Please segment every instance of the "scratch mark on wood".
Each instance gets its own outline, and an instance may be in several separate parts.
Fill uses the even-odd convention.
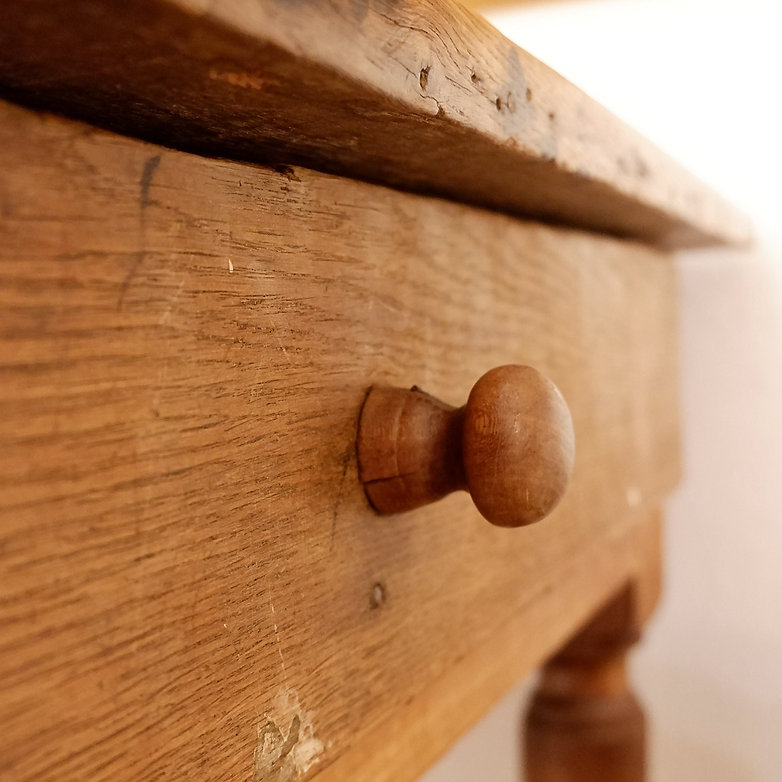
[[[171,314],[175,307],[183,289],[185,282],[184,278],[178,286],[176,291],[169,301],[168,305],[158,321],[159,325],[164,325],[169,321]]]
[[[283,676],[283,679],[287,681],[287,675],[284,658],[282,651],[281,641],[277,623],[273,618],[273,626],[278,654],[280,659]],[[273,602],[270,597],[269,602],[273,617],[276,617],[276,611]]]
[[[136,274],[146,255],[146,228],[145,213],[150,203],[149,192],[154,173],[161,161],[161,155],[157,154],[147,159],[144,165],[139,184],[140,188],[139,207],[139,222],[140,248],[136,254],[132,265],[121,286],[120,294],[118,298],[117,309],[121,310],[124,302],[125,296],[132,280]]]
[[[276,323],[272,320],[272,328],[275,340],[278,346],[282,352],[288,364],[292,366],[292,362],[287,350],[281,339],[278,327]]]
[[[331,530],[331,545],[335,544],[334,543],[336,531],[336,526],[339,509],[344,493],[345,481],[348,469],[352,456],[352,451],[346,451],[342,458],[342,471],[338,491],[333,510]]]

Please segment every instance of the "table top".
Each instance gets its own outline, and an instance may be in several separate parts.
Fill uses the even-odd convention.
[[[294,3],[281,0],[145,0],[129,3],[112,0],[74,0],[66,4],[37,0],[5,0],[0,28],[0,86],[15,99],[67,113],[122,132],[196,152],[266,163],[297,164],[555,222],[671,246],[747,242],[748,220],[697,179],[555,72],[507,40],[485,20],[451,0],[401,0],[391,3],[362,2]]]

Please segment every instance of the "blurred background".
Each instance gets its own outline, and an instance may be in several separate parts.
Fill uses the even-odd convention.
[[[666,581],[662,603],[631,663],[636,691],[646,706],[651,728],[650,782],[779,782],[782,778],[782,211],[778,189],[782,183],[782,10],[774,0],[550,0],[546,2],[470,3],[512,40],[562,74],[661,147],[751,216],[757,236],[751,251],[700,251],[679,256],[681,311],[681,388],[685,476],[666,513]],[[432,769],[421,782],[519,782],[519,724],[531,682],[525,682],[509,695]]]

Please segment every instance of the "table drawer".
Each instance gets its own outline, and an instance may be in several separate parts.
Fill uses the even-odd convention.
[[[475,208],[295,168],[278,170],[187,155],[2,103],[0,110],[0,160],[4,237],[0,252],[0,443],[0,504],[2,764],[20,779],[300,779],[410,779],[509,684],[548,654],[637,567],[649,533],[644,523],[678,479],[674,270],[666,254],[630,242],[527,222]],[[473,382],[492,365],[531,364],[556,382],[572,410],[577,444],[573,484],[551,517],[529,528],[505,531],[486,524],[462,492],[408,514],[379,518],[368,505],[357,476],[355,445],[358,412],[370,384],[418,385],[446,401],[462,405]],[[385,754],[367,750],[382,730]]]

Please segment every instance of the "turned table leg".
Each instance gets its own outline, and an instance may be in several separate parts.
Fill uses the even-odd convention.
[[[642,710],[628,685],[625,662],[628,649],[639,638],[640,630],[632,587],[628,587],[616,597],[561,651],[546,664],[527,714],[525,736],[526,782],[643,782],[645,762],[645,720]]]

